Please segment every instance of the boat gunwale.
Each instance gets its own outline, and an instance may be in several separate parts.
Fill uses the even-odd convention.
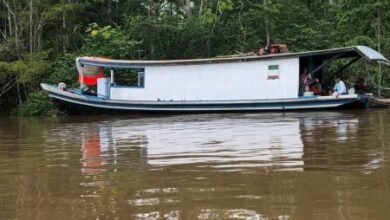
[[[316,101],[344,100],[350,99],[354,99],[359,100],[359,94],[351,95],[342,95],[338,97],[330,96],[320,96],[300,97],[296,98],[276,99],[258,99],[236,100],[171,100],[159,100],[154,101],[150,100],[127,100],[107,99],[89,95],[74,93],[68,91],[64,91],[59,89],[52,85],[42,83],[41,86],[44,90],[50,93],[75,99],[88,102],[100,103],[109,104],[138,104],[161,105],[178,105],[176,104],[184,105],[205,104],[203,105],[212,104],[246,104],[257,103],[255,104],[268,103],[272,104],[277,103],[300,103]]]

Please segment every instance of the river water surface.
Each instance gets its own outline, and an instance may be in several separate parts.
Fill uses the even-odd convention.
[[[74,116],[63,119],[20,119],[0,118],[0,219],[254,219],[390,219],[390,110],[333,111],[329,112],[210,114],[170,116],[163,117],[159,116]]]

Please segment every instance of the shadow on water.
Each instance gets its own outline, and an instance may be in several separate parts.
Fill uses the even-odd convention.
[[[382,110],[326,112],[219,114],[135,117],[123,116],[78,116],[55,120],[33,119],[26,120],[0,119],[0,173],[1,177],[0,214],[1,219],[53,219],[59,215],[77,219],[102,218],[167,219],[337,219],[343,218],[360,219],[383,219],[390,214],[386,207],[390,205],[389,175],[387,171],[390,138],[386,136],[390,128],[390,112]]]

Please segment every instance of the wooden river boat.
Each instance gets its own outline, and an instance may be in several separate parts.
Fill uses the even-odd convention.
[[[316,95],[309,93],[304,95],[300,94],[300,74],[304,68],[308,69],[309,75],[313,78],[318,79],[319,83],[325,83],[326,78],[324,69],[333,62],[341,59],[346,60],[337,72],[341,72],[360,59],[370,62],[378,62],[386,65],[390,63],[382,54],[366,46],[348,47],[306,52],[273,54],[257,56],[241,56],[204,59],[172,60],[118,60],[90,57],[80,57],[75,60],[79,76],[80,88],[66,88],[65,84],[53,85],[42,83],[41,87],[48,92],[49,96],[65,108],[74,111],[101,111],[110,113],[134,111],[141,112],[208,112],[298,110],[340,108],[350,106],[365,106],[371,98],[364,94]]]

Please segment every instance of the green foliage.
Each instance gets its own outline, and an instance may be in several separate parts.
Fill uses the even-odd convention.
[[[26,101],[22,104],[18,106],[16,110],[13,114],[21,116],[31,116],[42,115],[54,117],[59,113],[57,106],[53,103],[45,91],[38,91],[36,92],[30,93]]]
[[[233,2],[230,0],[219,0],[219,5],[220,11],[229,11],[233,10],[233,6],[234,6]]]
[[[175,59],[211,57],[221,55],[250,52],[265,46],[267,32],[273,43],[286,43],[290,51],[302,51],[356,45],[366,45],[378,50],[386,56],[390,58],[390,0],[346,0],[330,1],[272,0],[263,1],[217,0],[211,1],[193,0],[193,5],[189,6],[187,1],[177,0],[161,1],[140,0],[134,1],[104,0],[82,1],[33,1],[33,9],[29,9],[29,1],[9,0],[1,2],[0,13],[0,98],[1,110],[19,105],[18,111],[26,112],[29,107],[39,109],[38,99],[39,83],[43,81],[55,84],[64,81],[70,88],[78,83],[74,60],[79,55],[99,56],[122,59]],[[385,87],[390,87],[389,68],[375,66],[360,62],[350,67],[351,74],[361,77],[367,77],[368,82],[382,82]],[[328,70],[333,71],[339,64],[337,63]],[[10,12],[3,2],[9,2]],[[18,105],[26,100],[28,104]],[[7,20],[10,13],[11,21]]]
[[[48,55],[45,53],[35,53],[37,54],[27,55],[22,60],[18,60],[11,62],[0,62],[0,81],[5,79],[8,77],[16,78],[19,83],[27,83],[33,80],[39,79],[45,74],[49,67],[49,65],[45,59]]]
[[[206,24],[210,24],[214,23],[214,22],[217,18],[217,16],[213,13],[211,9],[207,9],[204,13],[202,17],[201,18],[202,23]]]
[[[82,46],[81,51],[83,54],[93,56],[100,56],[114,58],[123,59],[125,58],[130,59],[136,57],[136,52],[140,45],[142,41],[136,41],[119,28],[114,28],[110,26],[99,27],[96,23],[92,23],[86,31],[89,35],[86,39],[85,44]]]
[[[68,87],[73,87],[77,85],[77,71],[75,65],[75,57],[77,57],[77,55],[73,53],[69,53],[67,54],[61,55],[55,58],[51,64],[50,71],[47,78],[45,82],[52,84],[57,84],[60,82],[64,82],[67,86]]]
[[[3,39],[0,44],[0,60],[3,61],[11,61],[17,59],[18,56],[16,52],[15,47],[16,40],[12,38],[6,38],[8,39]]]

